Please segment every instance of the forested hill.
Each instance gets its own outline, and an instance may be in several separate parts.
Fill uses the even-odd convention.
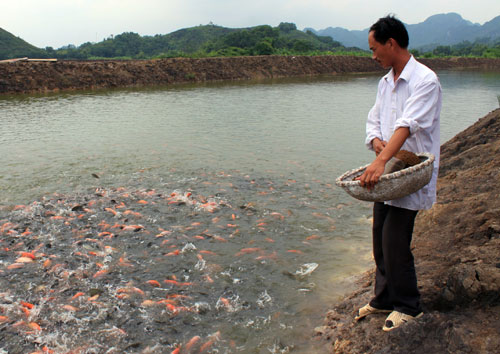
[[[42,58],[47,57],[63,59],[88,59],[111,58],[138,59],[188,56],[193,57],[262,55],[281,54],[285,55],[325,53],[346,50],[341,44],[330,37],[317,35],[309,31],[305,32],[298,30],[294,23],[282,23],[276,27],[265,25],[248,28],[232,29],[209,24],[179,30],[166,35],[142,36],[136,33],[128,32],[113,36],[97,43],[85,43],[78,47],[71,45],[57,49],[49,47],[35,52],[37,56]],[[3,31],[7,35],[0,54],[0,59],[6,59],[25,56],[33,56],[32,51],[36,48],[7,32]],[[24,47],[19,44],[13,45],[15,38],[24,43]]]
[[[45,50],[36,47],[30,44],[8,32],[0,28],[0,59],[3,59],[19,57],[37,57],[41,55],[45,55]]]

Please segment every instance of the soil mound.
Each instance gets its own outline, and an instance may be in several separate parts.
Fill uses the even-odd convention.
[[[500,353],[500,133],[500,109],[496,109],[443,145],[438,183],[438,201],[430,210],[418,213],[414,235],[414,256],[425,315],[412,323],[387,333],[381,330],[386,316],[371,316],[355,324],[354,318],[358,308],[368,302],[372,296],[374,273],[370,271],[360,278],[356,285],[358,290],[346,297],[327,314],[324,326],[315,329],[317,338],[324,341],[328,352],[345,353]]]
[[[108,61],[68,61],[46,62],[21,61],[10,63],[0,63],[0,94],[26,93],[123,87],[167,85],[177,83],[231,80],[240,80],[302,76],[331,75],[341,73],[356,73],[379,72],[383,70],[377,62],[368,57],[340,56],[256,56],[253,57],[203,58],[198,59],[178,58],[155,60]],[[422,60],[423,63],[434,69],[474,68],[500,70],[500,59],[457,58],[449,59]]]

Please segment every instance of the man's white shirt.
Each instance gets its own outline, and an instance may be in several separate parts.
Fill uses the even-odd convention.
[[[366,146],[373,151],[372,140],[378,138],[384,141],[389,141],[395,130],[401,127],[409,128],[410,134],[401,148],[416,153],[423,152],[431,152],[435,157],[433,175],[430,183],[415,193],[402,198],[386,202],[386,204],[412,210],[430,209],[436,200],[436,187],[440,154],[440,115],[442,103],[442,95],[440,83],[436,74],[426,66],[417,62],[412,55],[395,83],[393,69],[380,80],[375,104],[369,112],[366,127]]]

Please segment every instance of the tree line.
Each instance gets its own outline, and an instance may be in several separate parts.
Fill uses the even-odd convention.
[[[120,59],[155,59],[175,57],[215,57],[238,56],[271,55],[345,55],[371,56],[371,52],[353,47],[347,48],[329,36],[320,36],[310,31],[299,31],[294,23],[281,22],[277,27],[265,25],[248,28],[234,29],[217,26],[212,23],[179,30],[166,35],[144,36],[131,32],[126,32],[115,36],[111,36],[97,43],[88,42],[78,46],[70,45],[55,49],[49,46],[44,49],[37,48],[0,29],[0,59],[6,59],[26,56],[31,57],[75,60]],[[410,50],[415,56],[428,58],[437,57],[464,56],[500,58],[500,37],[495,40],[483,39],[472,42],[464,42],[450,46],[440,45],[436,47]]]
[[[211,24],[198,26],[180,30],[167,35],[143,36],[129,31],[116,36],[111,36],[98,43],[84,43],[78,47],[71,45],[56,49],[49,47],[45,48],[47,55],[54,58],[63,59],[101,59],[108,58],[131,59],[147,59],[177,57],[249,56],[260,55],[315,55],[341,53],[350,53],[360,55],[367,55],[367,52],[357,48],[347,48],[337,41],[328,36],[319,36],[310,31],[304,32],[297,29],[294,23],[281,23],[276,27],[265,25],[241,29],[230,29]]]
[[[493,40],[487,38],[483,39],[479,39],[473,42],[466,41],[453,45],[440,45],[431,50],[410,50],[414,55],[426,58],[441,57],[472,57],[495,58],[500,58],[500,38]]]

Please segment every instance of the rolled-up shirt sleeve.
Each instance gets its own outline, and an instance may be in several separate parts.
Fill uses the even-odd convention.
[[[377,94],[377,98],[375,103],[371,110],[369,111],[366,126],[366,135],[365,144],[369,150],[373,150],[372,142],[374,138],[378,138],[382,140],[382,136],[380,120],[380,103],[379,94]]]
[[[429,80],[421,83],[416,87],[413,93],[406,101],[404,110],[402,116],[396,120],[394,130],[403,127],[409,128],[411,136],[421,129],[427,129],[433,125],[433,117],[437,116],[435,111],[438,107],[437,102],[440,96],[441,87],[438,80]]]

